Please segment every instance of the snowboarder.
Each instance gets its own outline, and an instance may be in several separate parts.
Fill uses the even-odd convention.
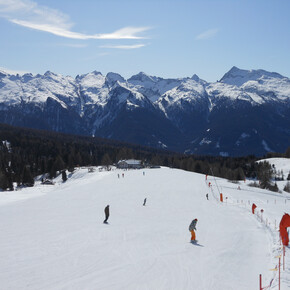
[[[104,210],[105,214],[105,219],[103,223],[107,223],[107,221],[109,217],[110,213],[109,215],[109,205],[107,205]]]
[[[208,196],[208,192],[206,195],[207,200],[209,200]]]
[[[147,198],[145,198],[143,204],[144,207],[146,204]]]
[[[191,242],[197,241],[196,240],[196,234],[195,236],[196,225],[198,220],[196,217],[191,223],[189,227],[189,231],[191,232]]]

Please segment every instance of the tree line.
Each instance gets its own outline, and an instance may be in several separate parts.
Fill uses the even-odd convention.
[[[222,177],[231,180],[241,180],[246,177],[257,178],[262,166],[257,163],[257,158],[254,156],[239,157],[199,156],[181,154],[127,143],[113,140],[92,137],[78,136],[39,130],[15,127],[4,124],[0,124],[0,188],[3,190],[14,190],[13,184],[17,182],[17,186],[34,186],[34,177],[45,174],[52,179],[65,170],[72,172],[76,166],[107,166],[116,163],[120,160],[127,159],[135,159],[142,160],[145,164],[164,166],[186,170],[204,174],[213,174],[218,177]],[[285,154],[280,154],[275,153],[275,157],[286,157],[290,158],[290,146]],[[63,175],[64,180],[67,177]]]

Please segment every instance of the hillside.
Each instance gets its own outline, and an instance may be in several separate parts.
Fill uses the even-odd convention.
[[[231,289],[240,290],[259,289],[259,274],[262,274],[264,287],[273,280],[271,289],[278,289],[277,272],[270,270],[278,264],[276,256],[281,252],[278,236],[277,225],[285,211],[289,213],[290,195],[284,192],[280,194],[249,187],[243,182],[236,184],[209,176],[206,183],[205,175],[167,168],[124,171],[117,170],[88,172],[88,168],[78,168],[69,177],[66,183],[62,183],[60,176],[55,179],[56,185],[40,185],[37,180],[35,187],[13,192],[0,192],[0,230],[3,237],[0,242],[0,281],[3,289],[164,289],[221,289]],[[281,272],[282,283],[281,290],[290,287],[290,256],[288,247],[286,253],[286,270]],[[198,218],[197,233],[198,245],[190,244],[189,225],[193,218]],[[257,212],[264,208],[264,219],[267,223],[261,222],[259,216],[251,214],[250,209],[253,202],[258,206]],[[109,224],[103,224],[104,208],[109,203],[110,208]],[[225,203],[218,202],[219,192],[218,187],[223,192]],[[144,198],[148,198],[146,206],[142,206]],[[124,173],[124,177],[118,178],[118,174]],[[208,181],[213,185],[209,191]],[[209,200],[204,196],[209,192]]]

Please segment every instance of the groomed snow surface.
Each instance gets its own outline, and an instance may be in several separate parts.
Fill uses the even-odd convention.
[[[262,274],[263,287],[268,286],[273,278],[271,289],[278,289],[278,272],[269,270],[278,266],[277,255],[281,254],[278,226],[284,212],[290,213],[290,193],[275,193],[247,186],[248,181],[236,184],[209,176],[207,182],[204,175],[168,168],[123,171],[116,170],[88,173],[88,168],[77,168],[64,184],[58,176],[55,185],[41,185],[38,181],[35,187],[13,192],[0,192],[0,290],[37,289],[76,289],[80,290],[109,289],[161,289],[244,290],[259,289],[259,274]],[[290,288],[290,251],[289,246],[286,250],[286,269],[281,271],[281,289]],[[194,218],[198,218],[196,235],[199,242],[195,245],[190,243],[189,225]],[[264,208],[263,217],[251,214],[250,210],[253,202],[258,206],[257,212]],[[104,207],[110,204],[110,216],[107,224],[103,224],[104,216]],[[219,190],[223,193],[224,203],[218,202]],[[144,198],[148,199],[145,207],[143,204]],[[209,181],[212,185],[212,190],[208,186]],[[209,201],[205,198],[209,192]]]

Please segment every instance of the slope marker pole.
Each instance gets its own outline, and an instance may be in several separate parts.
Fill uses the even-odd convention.
[[[280,260],[281,258],[279,256],[279,290],[280,290]]]
[[[283,245],[283,271],[285,271],[285,245]]]

